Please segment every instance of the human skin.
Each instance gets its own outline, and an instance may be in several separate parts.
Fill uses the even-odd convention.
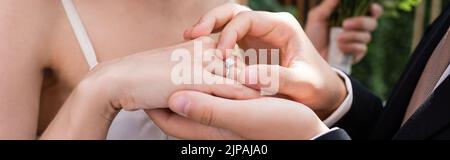
[[[203,56],[216,56],[211,52],[205,52],[209,49],[214,48],[216,44],[213,39],[206,37],[167,48],[158,49],[135,54],[102,63],[89,73],[75,89],[58,113],[55,118],[40,138],[43,139],[105,139],[110,125],[116,114],[122,109],[126,111],[149,110],[167,108],[170,95],[181,90],[194,90],[213,95],[221,95],[225,98],[232,99],[251,99],[259,97],[259,92],[244,86],[232,80],[214,74],[216,68],[208,68],[209,64],[221,63],[223,61],[206,61],[190,59],[192,62],[188,64],[192,69],[191,76],[195,76],[200,72],[209,80],[214,80],[220,83],[205,84],[207,83],[195,84],[185,83],[179,84],[175,84],[170,73],[179,62],[171,60],[174,53],[180,49],[186,49],[187,53],[194,53],[196,43],[203,42],[204,54],[213,54]],[[157,71],[148,68],[158,68]]]
[[[327,118],[341,104],[345,97],[346,92],[342,82],[336,75],[330,72],[329,66],[325,65],[319,60],[313,61],[316,50],[326,60],[328,54],[329,30],[329,19],[334,9],[338,4],[339,0],[326,0],[310,12],[306,29],[304,34],[302,29],[291,15],[283,13],[252,12],[249,8],[234,4],[226,4],[216,8],[203,15],[201,19],[192,27],[187,29],[184,34],[185,39],[191,39],[217,32],[222,32],[219,41],[218,48],[225,52],[226,49],[233,48],[235,44],[239,44],[243,49],[265,49],[276,48],[280,49],[281,55],[281,66],[269,66],[265,65],[253,66],[248,67],[246,73],[254,73],[263,68],[272,68],[279,71],[281,75],[281,85],[279,93],[287,96],[293,100],[304,104],[311,108],[323,119]],[[367,51],[367,45],[371,39],[371,32],[375,30],[377,26],[377,20],[383,12],[382,8],[378,4],[373,4],[371,11],[371,16],[367,16],[355,17],[347,19],[344,24],[344,32],[339,35],[338,42],[340,48],[346,53],[354,54],[355,58],[355,63],[361,60]],[[254,78],[258,75],[248,75],[244,77]],[[257,85],[251,85],[259,90],[261,87]],[[307,46],[310,41],[315,46]],[[257,19],[263,19],[266,21],[261,21]],[[301,38],[297,38],[299,34]],[[308,76],[304,75],[308,72]]]
[[[260,97],[253,99],[226,99],[221,95],[215,94],[217,97],[194,91],[181,91],[173,94],[169,101],[170,109],[177,114],[161,110],[151,110],[147,111],[157,125],[161,127],[168,134],[187,139],[263,139],[272,140],[276,139],[301,140],[311,139],[330,130],[319,118],[326,118],[342,103],[347,94],[345,85],[341,79],[322,58],[297,21],[292,15],[284,13],[274,13],[255,11],[239,10],[240,6],[227,4],[219,7],[207,13],[197,25],[187,30],[185,35],[197,34],[201,31],[214,31],[210,28],[220,28],[221,34],[218,44],[220,50],[231,49],[236,43],[249,37],[254,40],[265,43],[267,46],[279,48],[286,66],[258,64],[245,67],[239,77],[259,78],[258,68],[276,68],[270,71],[279,72],[279,94],[288,96],[287,99],[268,97]],[[260,84],[250,84],[245,81],[246,78],[238,78],[244,84],[255,89],[260,89]],[[233,8],[239,11],[235,14],[221,11],[233,10]]]
[[[358,63],[364,58],[368,51],[367,45],[371,42],[372,39],[371,32],[375,31],[378,25],[377,21],[383,13],[383,8],[378,4],[372,4],[369,16],[364,16],[352,17],[345,20],[342,27],[344,31],[340,34],[338,36],[337,40],[339,49],[344,53],[353,55],[354,59],[353,63]],[[307,22],[305,27],[305,31],[321,55],[326,59],[328,59],[329,51],[329,30],[330,26],[329,23],[332,12],[337,6],[340,0],[325,0],[318,6],[310,11]]]
[[[79,83],[88,77],[89,67],[86,62],[62,6],[60,0],[27,1],[3,0],[0,4],[0,33],[1,37],[0,50],[0,101],[0,139],[36,139],[41,136],[59,111],[62,106],[66,106],[70,104],[83,105],[81,101],[67,102],[68,98],[77,99],[74,92],[79,90]],[[99,62],[106,62],[134,54],[175,45],[185,42],[182,36],[184,29],[192,25],[206,11],[228,1],[226,0],[211,0],[207,1],[199,0],[141,0],[135,1],[113,0],[73,0],[95,49]]]
[[[279,73],[280,88],[279,93],[294,101],[278,98],[264,97],[248,100],[232,100],[211,96],[203,93],[192,91],[180,91],[171,96],[169,103],[170,109],[177,114],[162,110],[147,111],[157,125],[161,127],[164,131],[172,135],[187,139],[290,139],[306,140],[330,131],[321,121],[318,116],[325,119],[342,103],[347,94],[344,83],[323,59],[300,25],[292,15],[284,13],[273,13],[253,11],[241,6],[228,4],[216,8],[205,14],[195,26],[186,30],[185,35],[187,39],[209,34],[216,31],[221,31],[218,48],[222,50],[231,49],[238,43],[244,43],[244,47],[255,48],[253,47],[279,48],[282,55],[282,66],[276,65],[259,64],[245,67],[240,75],[251,79],[258,78],[258,70],[262,68],[272,68]],[[256,89],[260,89],[260,84],[248,84],[244,81],[243,83]],[[260,42],[256,45],[251,44],[255,41]]]
[[[190,38],[194,38],[207,35],[213,32],[215,28],[222,28],[218,44],[218,49],[225,53],[225,50],[233,48],[237,44],[243,43],[246,49],[257,49],[280,48],[281,65],[261,65],[249,66],[242,71],[247,79],[253,79],[259,76],[251,73],[257,73],[258,69],[265,68],[274,68],[274,70],[279,71],[280,79],[280,89],[278,94],[286,95],[292,99],[312,108],[323,119],[329,116],[342,102],[346,96],[345,85],[339,76],[332,70],[313,45],[302,28],[293,16],[287,13],[273,13],[257,11],[250,11],[244,7],[234,4],[226,4],[212,10],[203,16],[201,20],[192,28],[187,29],[185,33],[185,37]],[[241,80],[241,82],[257,89],[261,89],[261,85],[255,84],[251,85]],[[235,12],[226,12],[231,10]],[[258,21],[260,19],[265,21]]]

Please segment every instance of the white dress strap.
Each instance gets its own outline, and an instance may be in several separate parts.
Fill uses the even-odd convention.
[[[85,58],[90,68],[90,70],[94,68],[98,63],[97,56],[96,58],[96,53],[88,35],[88,34],[85,29],[79,16],[74,4],[73,4],[72,0],[61,0],[66,13],[71,25],[74,32],[79,43]]]

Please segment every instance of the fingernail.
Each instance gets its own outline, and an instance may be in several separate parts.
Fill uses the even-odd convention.
[[[189,104],[189,100],[184,96],[176,96],[172,101],[172,105],[171,109],[172,111],[177,113],[178,114],[186,117],[187,115],[187,108]]]

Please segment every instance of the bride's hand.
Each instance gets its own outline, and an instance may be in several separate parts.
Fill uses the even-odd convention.
[[[203,52],[216,46],[215,41],[209,38],[201,38],[188,42],[176,46],[139,53],[122,58],[102,63],[87,75],[74,90],[53,120],[42,135],[41,139],[105,139],[112,121],[121,109],[130,111],[143,109],[148,111],[157,108],[167,108],[170,95],[179,90],[193,90],[215,95],[219,95],[231,99],[244,99],[258,97],[258,92],[243,86],[233,81],[216,75],[220,75],[221,66],[223,66],[223,60],[215,56],[214,52]],[[188,83],[193,78],[198,83]],[[183,73],[184,77],[180,77],[180,73]],[[198,54],[192,54],[195,50]],[[215,59],[210,61],[206,58]],[[220,66],[218,68],[210,66]],[[215,81],[220,83],[210,83]]]
[[[192,41],[191,41],[172,47],[145,52],[129,56],[101,64],[94,69],[82,83],[83,88],[100,88],[109,98],[109,102],[115,109],[122,109],[130,111],[142,109],[146,109],[167,108],[167,102],[171,94],[179,90],[194,90],[204,92],[210,94],[219,94],[230,99],[246,99],[260,96],[258,92],[243,86],[233,81],[214,74],[216,72],[215,68],[210,66],[224,66],[220,55],[210,51],[216,46],[216,42],[212,38],[203,37]],[[194,51],[198,54],[194,57]],[[205,59],[214,59],[210,61]],[[184,75],[180,75],[184,71]]]

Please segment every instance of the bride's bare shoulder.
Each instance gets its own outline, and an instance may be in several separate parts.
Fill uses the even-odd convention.
[[[0,19],[2,23],[8,22],[12,23],[16,22],[20,22],[24,24],[29,23],[27,24],[38,23],[41,21],[46,21],[50,20],[51,16],[55,16],[55,13],[59,11],[60,5],[60,0],[43,0],[35,1],[13,0],[0,0]]]
[[[52,28],[58,15],[60,2],[59,0],[0,0],[0,40],[3,44],[0,44],[0,52],[10,55],[1,55],[4,56],[20,56],[16,58],[24,58],[19,54],[26,54],[26,57],[33,58],[46,57],[38,54],[39,51],[43,51],[46,41],[45,39],[50,36]],[[37,57],[33,57],[34,54]]]

